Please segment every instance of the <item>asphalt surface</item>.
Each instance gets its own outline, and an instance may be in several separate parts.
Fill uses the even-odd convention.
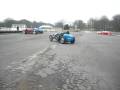
[[[55,42],[50,42],[48,37],[50,33],[45,32],[44,34],[33,35],[15,34],[10,34],[0,35],[0,90],[120,90],[120,69],[119,71],[120,65],[120,36],[119,34],[114,32],[114,36],[107,36],[97,35],[96,32],[75,32],[72,34],[76,36],[76,40],[75,44],[59,44],[58,42],[54,41]]]

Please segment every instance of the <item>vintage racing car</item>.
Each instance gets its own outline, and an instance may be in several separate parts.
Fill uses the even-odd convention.
[[[107,35],[111,36],[112,34],[112,32],[110,31],[98,31],[97,34],[100,35]]]
[[[23,30],[25,34],[34,34],[43,33],[43,29],[39,28],[25,28],[27,29]]]
[[[49,36],[50,41],[54,41],[52,40],[54,39],[60,43],[62,44],[67,43],[69,43],[74,44],[75,42],[75,37],[67,31],[68,32],[58,33],[51,35],[49,35]]]
[[[27,29],[23,30],[25,34],[33,34],[33,28],[25,28]]]

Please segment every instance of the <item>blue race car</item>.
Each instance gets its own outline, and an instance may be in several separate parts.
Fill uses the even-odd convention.
[[[50,41],[54,41],[52,40],[54,39],[60,43],[62,44],[67,43],[69,43],[74,44],[75,42],[75,37],[67,31],[68,32],[54,34],[53,35],[49,35],[49,37]]]
[[[45,32],[42,30],[44,29],[39,28],[34,28],[34,33],[37,34]]]

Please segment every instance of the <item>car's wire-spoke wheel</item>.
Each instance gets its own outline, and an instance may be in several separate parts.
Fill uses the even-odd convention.
[[[61,44],[64,44],[64,38],[61,38],[60,41]]]
[[[51,34],[49,37],[50,41],[53,41],[53,36]]]
[[[59,41],[59,36],[60,38],[59,34],[56,34],[54,38],[58,41]]]

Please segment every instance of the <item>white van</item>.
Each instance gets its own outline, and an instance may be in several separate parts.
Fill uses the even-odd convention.
[[[54,31],[53,27],[48,25],[41,25],[43,26],[38,27],[44,31]]]

